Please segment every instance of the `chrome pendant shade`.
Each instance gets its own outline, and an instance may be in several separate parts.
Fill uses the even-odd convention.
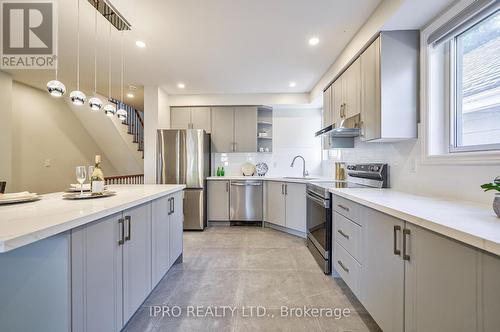
[[[79,106],[83,105],[86,101],[86,95],[82,92],[78,90],[77,90],[70,92],[70,99],[73,104]]]
[[[89,106],[91,110],[96,111],[100,111],[103,106],[103,104],[101,100],[97,97],[93,97],[89,99]]]
[[[61,82],[57,80],[52,80],[47,83],[47,90],[52,96],[57,97],[61,97],[65,94],[66,90],[66,89],[65,85]]]
[[[116,112],[117,117],[122,121],[125,121],[127,118],[127,111],[125,109],[121,108]]]
[[[112,117],[116,112],[116,108],[114,104],[110,102],[104,106],[104,112],[107,116]]]

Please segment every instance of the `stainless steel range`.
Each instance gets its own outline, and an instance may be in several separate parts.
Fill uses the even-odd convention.
[[[372,163],[368,164],[351,164],[347,165],[347,181],[314,181],[307,184],[307,246],[314,257],[323,270],[325,274],[331,274],[332,241],[332,212],[330,188],[386,188],[389,186],[388,181],[388,164]]]

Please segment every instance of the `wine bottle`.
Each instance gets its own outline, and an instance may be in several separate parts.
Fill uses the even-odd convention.
[[[101,168],[100,163],[101,165],[101,156],[96,154],[95,159],[95,165],[94,170],[91,176],[91,190],[92,194],[102,194],[104,191],[104,183],[105,185],[104,175]]]

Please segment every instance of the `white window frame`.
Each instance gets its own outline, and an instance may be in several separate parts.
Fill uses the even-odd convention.
[[[443,59],[440,59],[446,72],[441,81],[435,83],[435,78],[431,80],[431,63],[436,55],[432,55],[432,45],[427,44],[430,35],[471,4],[475,0],[462,0],[457,3],[421,31],[421,102],[422,164],[470,164],[474,165],[495,164],[500,164],[500,144],[459,147],[455,147],[455,137],[456,95],[455,90],[456,86],[455,63],[455,39],[451,40],[444,46],[446,51]],[[438,84],[445,86],[443,95],[431,90],[433,85]]]

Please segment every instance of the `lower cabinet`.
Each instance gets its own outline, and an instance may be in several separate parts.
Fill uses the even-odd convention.
[[[80,227],[71,231],[71,271],[72,331],[120,331],[150,293],[152,289],[168,270],[182,252],[183,213],[182,208],[182,191]]]
[[[266,206],[267,204],[267,222],[301,232],[305,234],[306,232],[306,185],[301,183],[292,183],[269,181],[267,184]]]
[[[208,212],[208,220],[215,221],[229,221],[229,208],[230,182],[227,180],[213,180],[211,181],[207,181],[207,190]]]
[[[500,258],[410,223],[344,199],[334,196],[334,201],[346,207],[342,218],[348,216],[361,225],[362,233],[359,285],[355,274],[351,273],[353,266],[356,273],[357,261],[352,256],[352,247],[349,252],[335,238],[339,239],[341,235],[334,234],[334,267],[339,273],[383,331],[428,332],[461,332],[476,331],[487,332],[500,331]],[[348,215],[345,211],[356,211]],[[337,259],[343,263],[338,265]],[[341,230],[348,235],[352,234]]]

